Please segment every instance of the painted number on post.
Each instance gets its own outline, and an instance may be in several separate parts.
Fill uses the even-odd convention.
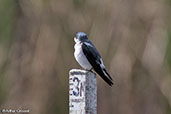
[[[73,94],[75,97],[79,97],[77,96],[82,97],[84,90],[83,85],[83,81],[78,78],[79,77],[75,77],[70,80],[70,85],[74,85],[70,88],[70,92],[72,96]]]

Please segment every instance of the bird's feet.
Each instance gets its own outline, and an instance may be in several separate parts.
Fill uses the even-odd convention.
[[[93,68],[89,69],[91,70],[85,69],[86,71],[94,73],[92,70],[93,70]]]

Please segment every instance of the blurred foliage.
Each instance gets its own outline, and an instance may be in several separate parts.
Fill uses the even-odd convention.
[[[14,23],[13,23],[15,19],[15,9],[16,5],[15,0],[1,0],[0,3],[0,18],[1,16],[0,21],[0,49],[1,47],[0,54],[1,54],[0,58],[1,56],[0,60],[1,58],[0,65],[0,104],[1,106],[4,100],[5,100],[6,92],[7,91],[5,86],[3,85],[5,84],[4,77],[6,71],[7,71],[9,63],[8,56],[9,48],[11,43],[12,35],[12,31]]]
[[[1,0],[0,3],[0,17],[1,15],[0,22],[1,22],[0,25],[0,42],[1,44],[5,43],[9,43],[11,39],[12,29],[14,23],[13,23],[15,19],[14,17],[15,15],[15,9],[16,5],[15,0]]]
[[[170,67],[171,67],[171,31],[169,29],[168,36],[168,43],[167,52],[166,59]]]
[[[114,86],[110,89],[98,76],[98,114],[170,114],[171,112],[171,55],[171,37],[170,8],[171,0],[164,1],[160,0],[138,0],[127,1],[111,0],[60,0],[0,0],[0,87],[0,110],[3,108],[15,108],[13,109],[24,108],[29,109],[32,114],[68,114],[68,71],[73,68],[80,68],[73,57],[74,47],[74,43],[73,38],[76,32],[81,31],[86,32],[89,38],[99,51],[109,72],[114,79]]]

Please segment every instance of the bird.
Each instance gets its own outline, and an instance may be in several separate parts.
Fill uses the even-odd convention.
[[[74,56],[76,60],[82,68],[83,68],[88,71],[90,71],[94,70],[109,86],[112,86],[113,84],[113,80],[107,71],[104,64],[102,59],[99,53],[95,47],[88,38],[86,33],[82,32],[77,32],[74,38],[75,43],[74,47],[75,51],[74,52]]]

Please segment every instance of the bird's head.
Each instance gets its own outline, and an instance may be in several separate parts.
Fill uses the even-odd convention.
[[[74,40],[76,43],[79,42],[84,42],[88,40],[88,39],[87,35],[83,32],[77,32],[74,38]]]

